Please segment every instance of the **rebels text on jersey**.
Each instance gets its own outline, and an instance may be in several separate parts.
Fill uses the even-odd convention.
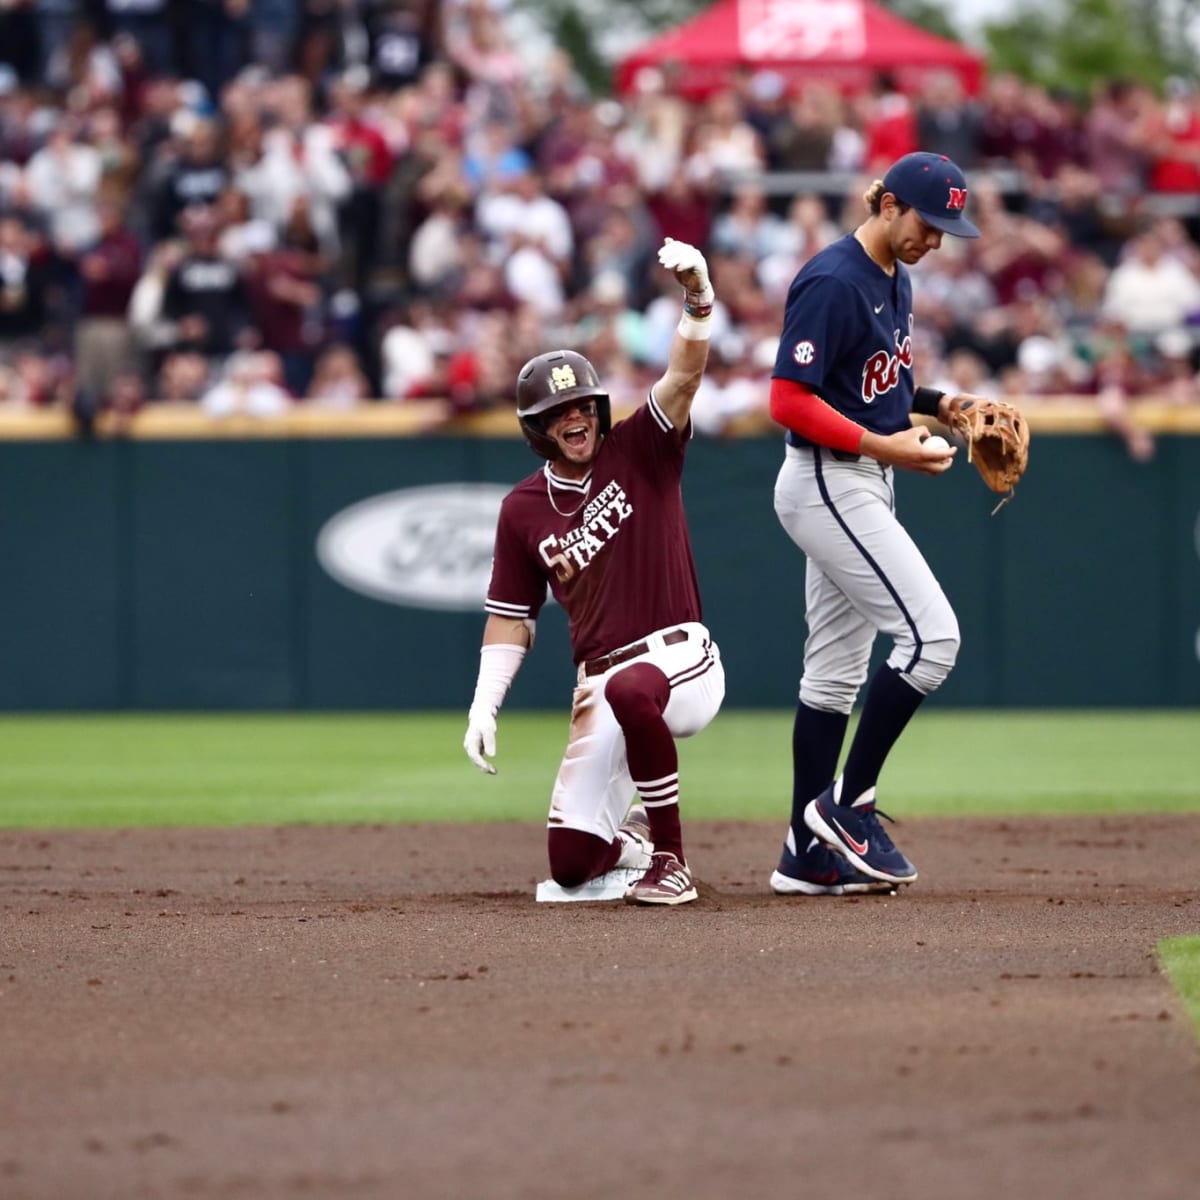
[[[880,268],[851,233],[817,253],[795,276],[788,291],[782,334],[773,375],[802,384],[844,415],[873,432],[887,435],[908,427],[913,398],[912,345],[912,285],[906,266],[897,261],[892,277]]]
[[[549,463],[514,487],[501,505],[486,610],[490,615],[535,619],[546,597],[546,586],[567,612],[574,662],[592,659],[670,625],[701,620],[700,598],[680,488],[686,448],[692,430],[678,431],[652,397],[628,418],[615,424],[601,444],[588,476],[579,482],[556,477]]]

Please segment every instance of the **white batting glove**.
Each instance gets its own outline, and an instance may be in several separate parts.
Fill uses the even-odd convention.
[[[687,294],[686,299],[688,304],[695,307],[712,306],[714,294],[705,257],[695,246],[667,237],[657,253],[661,265],[673,271],[677,279]]]
[[[483,772],[493,775],[497,773],[497,768],[488,759],[496,756],[496,717],[488,710],[474,707],[469,711],[468,718],[469,724],[464,738],[463,747],[470,761]]]

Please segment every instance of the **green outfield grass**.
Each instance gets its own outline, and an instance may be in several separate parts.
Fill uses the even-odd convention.
[[[0,828],[507,820],[541,821],[566,732],[566,714],[501,714],[497,777],[484,777],[467,762],[460,747],[466,719],[462,714],[0,716]],[[964,816],[1200,810],[1200,715],[1193,711],[991,712],[929,709],[912,722],[888,763],[880,788],[881,804],[896,816]],[[781,819],[789,809],[791,712],[724,712],[699,736],[681,744],[682,796],[688,818]]]
[[[1191,1017],[1198,1037],[1200,1037],[1200,936],[1166,939],[1159,943],[1159,954],[1164,967],[1173,985],[1180,993]]]

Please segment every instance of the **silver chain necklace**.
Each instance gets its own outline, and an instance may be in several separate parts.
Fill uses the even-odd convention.
[[[562,517],[569,518],[578,514],[587,502],[591,484],[591,476],[589,475],[582,499],[576,509],[566,512],[559,509],[554,499],[550,473],[548,471],[545,476],[548,499],[555,512]]]

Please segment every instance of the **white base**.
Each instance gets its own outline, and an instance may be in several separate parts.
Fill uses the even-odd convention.
[[[575,888],[564,888],[552,880],[541,881],[536,888],[536,902],[610,901],[623,899],[626,890],[644,874],[644,870],[614,869]]]

